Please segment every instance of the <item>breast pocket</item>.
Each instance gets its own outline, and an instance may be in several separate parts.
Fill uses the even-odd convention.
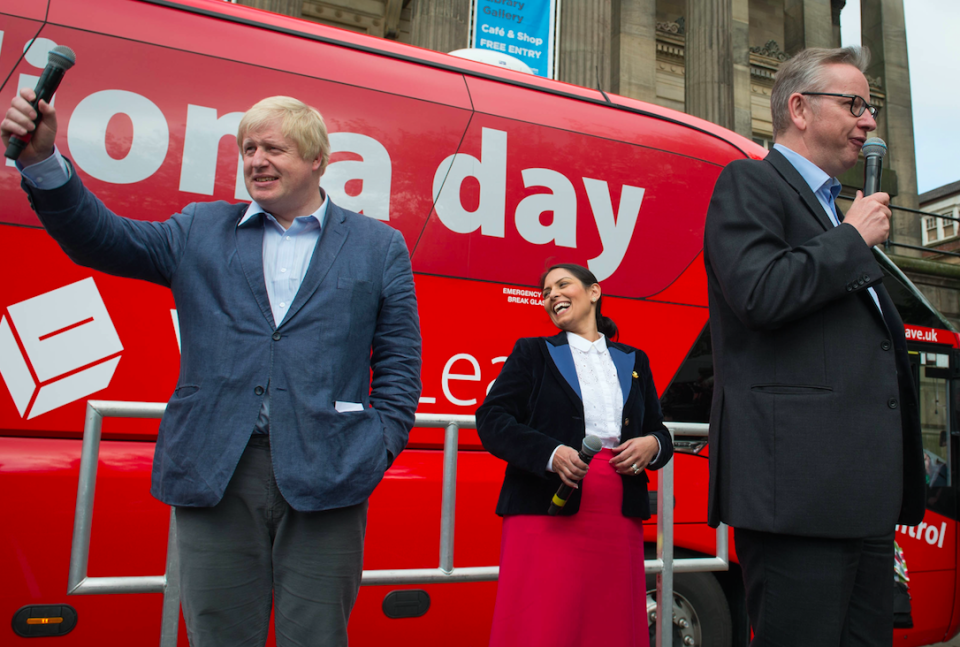
[[[343,276],[339,276],[337,286],[338,290],[349,290],[367,294],[373,294],[373,281],[362,279]]]

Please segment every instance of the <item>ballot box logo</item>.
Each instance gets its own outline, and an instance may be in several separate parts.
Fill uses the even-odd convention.
[[[31,419],[102,390],[108,386],[118,365],[123,347],[93,278],[88,278],[6,307],[6,312],[0,312],[0,374],[21,417]]]

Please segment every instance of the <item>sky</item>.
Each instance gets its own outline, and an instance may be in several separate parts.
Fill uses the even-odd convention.
[[[960,115],[960,0],[903,0],[904,5],[917,163],[918,189],[920,193],[960,180],[960,126],[955,121]],[[841,40],[844,45],[860,44],[860,0],[847,0],[841,15]]]

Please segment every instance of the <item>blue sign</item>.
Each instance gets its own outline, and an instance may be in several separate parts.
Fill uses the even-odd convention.
[[[474,17],[472,47],[495,51],[518,59],[527,65],[536,75],[549,78],[553,77],[556,0],[474,0]]]

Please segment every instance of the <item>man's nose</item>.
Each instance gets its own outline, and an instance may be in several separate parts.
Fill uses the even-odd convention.
[[[860,126],[867,132],[873,131],[877,129],[877,124],[876,119],[872,116],[868,110],[861,115],[860,122]]]

